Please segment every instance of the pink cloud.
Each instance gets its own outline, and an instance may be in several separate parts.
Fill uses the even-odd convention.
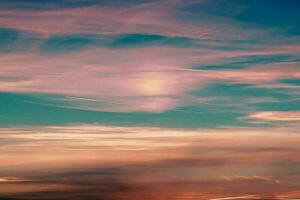
[[[194,70],[192,66],[203,65],[219,62],[223,59],[240,56],[273,54],[277,51],[250,51],[228,52],[205,49],[196,49],[161,47],[139,47],[141,48],[119,49],[95,48],[55,56],[38,54],[34,51],[22,54],[3,54],[0,60],[1,69],[0,76],[13,78],[15,81],[1,80],[0,91],[51,93],[74,96],[72,100],[82,108],[100,110],[127,111],[136,111],[159,112],[193,102],[193,97],[189,96],[189,92],[202,87],[213,81],[226,81],[236,83],[250,83],[259,87],[268,84],[272,86],[272,82],[285,78],[300,78],[299,69],[290,63],[270,65],[255,66],[247,69],[225,70]],[[83,102],[88,102],[83,98],[92,99],[94,106],[85,106]],[[277,52],[290,52],[282,49]]]
[[[198,38],[214,38],[224,36],[237,38],[243,35],[250,35],[257,32],[257,30],[238,31],[239,33],[232,31],[239,27],[238,23],[228,19],[220,19],[209,22],[207,18],[211,19],[217,16],[210,16],[202,20],[196,22],[184,20],[178,16],[176,9],[186,2],[181,0],[171,1],[150,2],[136,5],[129,7],[96,7],[73,8],[58,10],[48,10],[44,11],[38,10],[0,10],[0,27],[13,28],[41,33],[46,35],[58,33],[81,33],[104,34],[137,33],[160,34],[172,36],[186,36]]]

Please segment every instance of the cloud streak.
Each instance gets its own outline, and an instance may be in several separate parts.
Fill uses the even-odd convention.
[[[300,121],[300,111],[265,111],[261,112],[257,112],[250,115],[246,118],[253,119],[267,121]]]
[[[204,38],[216,36],[222,33],[216,32],[217,28],[207,23],[191,23],[187,21],[182,22],[174,17],[173,16],[174,9],[178,6],[180,6],[180,1],[163,1],[157,2],[144,3],[130,6],[131,7],[117,7],[105,6],[101,7],[97,6],[78,8],[74,8],[51,10],[0,10],[1,21],[0,26],[10,28],[15,28],[27,31],[38,32],[43,34],[64,33],[82,33],[105,34],[134,33],[147,33],[168,35],[177,36],[185,36],[204,37]],[[220,23],[218,27],[223,28]],[[61,23],[57,23],[58,19]],[[224,31],[226,30],[224,26]]]
[[[133,195],[138,199],[149,199],[174,198],[178,197],[196,199],[214,199],[232,196],[247,196],[251,194],[259,199],[276,198],[285,195],[289,198],[291,192],[299,187],[299,177],[292,175],[298,172],[297,164],[300,162],[298,157],[299,149],[297,145],[299,138],[296,129],[288,128],[239,128],[199,129],[177,129],[142,127],[125,127],[90,125],[72,125],[68,126],[57,126],[4,128],[0,129],[1,142],[1,175],[6,181],[1,183],[4,189],[0,190],[0,195],[6,195],[17,198],[21,197],[30,199],[35,196],[45,200],[49,191],[54,198],[61,199],[75,199],[84,194],[89,194],[84,199],[112,197],[116,199],[123,197],[130,200]],[[25,182],[7,182],[7,180],[29,180]],[[178,192],[165,192],[172,188]],[[14,178],[7,178],[13,174]],[[13,186],[8,191],[9,185]],[[267,139],[268,143],[263,142]]]

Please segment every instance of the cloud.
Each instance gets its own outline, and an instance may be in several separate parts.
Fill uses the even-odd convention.
[[[268,182],[269,181],[277,183],[281,183],[280,182],[279,180],[273,180],[273,179],[269,177],[257,176],[240,176],[236,175],[234,176],[230,176],[224,177],[225,180],[230,181],[264,181]]]
[[[82,33],[105,34],[134,33],[147,33],[177,36],[189,36],[201,38],[209,38],[222,34],[218,30],[223,30],[222,35],[226,32],[230,32],[227,27],[224,27],[221,23],[213,25],[205,22],[199,23],[192,23],[186,20],[184,21],[176,19],[173,15],[176,13],[176,7],[180,7],[182,1],[163,1],[155,2],[156,1],[122,7],[114,6],[96,6],[73,8],[50,10],[0,10],[1,18],[0,26],[47,34],[60,33]],[[56,23],[58,19],[61,23]]]
[[[22,199],[34,197],[41,199],[48,199],[50,194],[55,199],[98,199],[111,197],[117,199],[121,197],[143,199],[149,199],[174,198],[179,196],[185,198],[207,199],[246,196],[253,193],[258,199],[263,199],[285,195],[291,197],[293,191],[299,188],[299,177],[293,175],[298,172],[299,154],[297,129],[289,127],[282,128],[249,128],[225,127],[213,129],[176,129],[166,128],[109,126],[85,124],[65,126],[43,126],[11,128],[0,128],[1,150],[1,157],[0,169],[6,180],[31,180],[26,182],[1,182],[0,194]],[[170,188],[176,191],[170,193]]]
[[[264,51],[250,51],[226,52],[218,50],[171,47],[157,47],[150,46],[126,49],[93,48],[59,55],[43,55],[32,52],[20,54],[4,54],[0,61],[2,68],[0,73],[2,77],[0,91],[35,93],[49,93],[69,96],[65,101],[72,101],[82,109],[106,111],[137,112],[141,111],[150,112],[161,112],[190,104],[194,101],[188,93],[205,86],[210,83],[222,81],[236,83],[247,83],[259,86],[270,84],[282,79],[300,77],[297,67],[290,63],[285,63],[282,69],[283,64],[259,65],[245,69],[218,70],[200,69],[193,69],[193,66],[201,64],[203,65],[242,55],[262,55],[277,53]],[[283,51],[294,52],[284,48],[277,51]],[[12,77],[16,81],[11,81]]]
[[[12,183],[21,182],[25,182],[29,180],[26,180],[15,177],[0,177],[0,183]]]
[[[246,117],[249,119],[261,120],[266,121],[300,121],[300,112],[298,111],[260,111],[262,112],[257,112],[253,113]]]
[[[0,90],[7,92],[53,94],[65,96],[61,99],[54,99],[59,106],[67,104],[71,107],[86,110],[116,112],[149,112],[158,113],[209,101],[210,96],[198,97],[192,96],[191,92],[203,88],[212,83],[219,82],[240,83],[251,84],[258,87],[272,88],[276,87],[275,82],[284,79],[296,79],[300,77],[297,66],[298,62],[299,46],[292,38],[270,37],[274,34],[261,28],[253,27],[244,31],[243,25],[230,14],[220,16],[211,10],[210,4],[215,2],[199,1],[192,1],[188,3],[180,0],[172,1],[129,2],[116,5],[105,1],[98,2],[90,1],[83,3],[66,1],[62,3],[56,1],[48,4],[43,10],[38,2],[23,3],[18,1],[14,4],[3,2],[7,9],[0,9],[0,31],[4,39],[0,40],[4,45],[0,60],[1,69],[0,76]],[[238,4],[230,9],[232,13],[238,13],[245,8]],[[288,83],[280,83],[281,86],[290,87]],[[266,35],[272,39],[267,41],[263,39]],[[199,18],[197,9],[202,11]],[[27,7],[32,3],[32,8]]]
[[[236,200],[249,199],[253,200],[258,199],[262,199],[254,195],[244,195],[242,196],[238,196],[224,197],[218,198],[208,199],[211,200],[233,200],[238,199]]]

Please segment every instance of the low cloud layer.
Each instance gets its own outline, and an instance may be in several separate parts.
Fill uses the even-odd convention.
[[[249,196],[261,199],[288,199],[299,187],[299,177],[294,175],[297,171],[299,149],[297,144],[299,140],[299,136],[294,128],[272,128],[268,129],[260,128],[234,128],[187,130],[183,129],[168,129],[144,127],[121,127],[90,125],[76,125],[59,127],[36,127],[8,128],[1,128],[1,151],[0,196],[28,199],[47,199],[49,194],[54,199],[130,199],[134,196],[138,199],[184,198],[199,199],[211,199],[226,198],[230,196]],[[280,198],[285,194],[286,198]]]

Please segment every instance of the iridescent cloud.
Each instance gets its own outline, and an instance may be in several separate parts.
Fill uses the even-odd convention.
[[[50,93],[77,96],[74,100],[84,103],[84,99],[90,99],[96,104],[88,109],[110,111],[138,111],[159,112],[183,105],[192,101],[186,94],[213,81],[225,81],[239,83],[248,83],[261,86],[275,82],[282,79],[293,78],[299,78],[298,69],[292,63],[259,65],[244,69],[223,69],[219,70],[201,69],[192,69],[196,65],[209,65],[209,63],[219,62],[223,59],[234,58],[239,56],[260,55],[267,55],[268,52],[247,51],[225,52],[218,50],[213,50],[161,47],[141,47],[130,49],[113,49],[99,48],[60,55],[51,56],[32,53],[20,55],[5,55],[0,62],[4,66],[0,75],[7,78],[1,81],[0,90],[14,92],[27,92]],[[283,50],[277,52],[293,53],[293,50]]]
[[[284,79],[296,79],[300,76],[298,72],[299,52],[299,46],[295,37],[288,39],[282,38],[279,33],[270,28],[261,28],[252,25],[247,31],[243,31],[243,26],[248,23],[237,18],[238,14],[246,8],[241,4],[227,4],[231,9],[233,15],[227,14],[223,18],[211,10],[211,3],[206,1],[191,2],[185,3],[181,1],[158,1],[125,3],[119,6],[105,2],[97,2],[91,1],[84,4],[63,4],[53,3],[42,9],[40,4],[34,2],[32,9],[20,1],[15,4],[3,3],[4,9],[0,9],[0,34],[5,38],[0,40],[3,44],[0,64],[2,68],[0,73],[1,91],[24,93],[43,93],[58,94],[68,96],[64,101],[71,102],[79,108],[88,110],[122,112],[162,112],[191,104],[209,101],[210,97],[202,97],[200,102],[198,97],[191,96],[190,92],[204,87],[213,82],[227,82],[252,84],[258,87],[278,87],[277,81]],[[194,18],[195,13],[192,8],[197,7],[205,9],[200,17]],[[255,38],[263,38],[275,35],[270,41]],[[281,88],[289,84],[280,83]],[[237,35],[236,29],[241,30]]]

